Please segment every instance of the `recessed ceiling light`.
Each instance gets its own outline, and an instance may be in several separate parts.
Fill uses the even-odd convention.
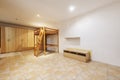
[[[37,17],[40,17],[39,13],[38,15],[37,13]]]
[[[73,12],[75,10],[75,6],[69,6],[69,11]]]

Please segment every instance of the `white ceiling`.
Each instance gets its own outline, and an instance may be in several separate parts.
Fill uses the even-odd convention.
[[[106,5],[110,4],[115,1],[120,1],[118,0],[0,0],[0,21],[3,21],[8,22],[21,24],[25,25],[29,25],[31,26],[34,24],[32,23],[46,22],[50,22],[54,23],[64,21],[72,18],[79,15],[82,15],[89,12]],[[74,5],[76,7],[74,12],[70,12],[68,9],[68,8],[70,5]],[[38,17],[35,15],[40,14],[40,17]]]

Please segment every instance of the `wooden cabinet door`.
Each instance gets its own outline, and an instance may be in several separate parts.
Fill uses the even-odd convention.
[[[34,31],[29,29],[20,28],[6,27],[2,27],[0,28],[1,30],[1,48],[0,46],[1,50],[1,53],[10,52],[18,51],[30,49],[34,47]]]
[[[5,51],[5,45],[6,47],[5,42],[5,27],[1,27],[1,53],[4,53]]]
[[[16,45],[16,51],[18,51],[30,49],[34,47],[34,34],[33,30],[25,29],[20,28],[16,28],[16,43],[15,41]]]
[[[29,48],[33,48],[34,46],[34,30],[28,30],[28,46]]]
[[[21,34],[21,38],[22,50],[24,50],[28,48],[28,30],[26,29],[22,29]]]
[[[22,49],[22,38],[21,33],[22,35],[22,29],[21,28],[17,28],[15,29],[16,33],[15,31],[16,34],[15,37],[16,35],[15,42],[16,51],[21,51]]]
[[[0,53],[1,51],[1,26],[0,28]]]
[[[0,28],[0,54],[1,52],[1,26]]]
[[[5,48],[5,52],[10,52],[15,51],[15,28],[9,27],[5,27],[5,43],[6,47]]]

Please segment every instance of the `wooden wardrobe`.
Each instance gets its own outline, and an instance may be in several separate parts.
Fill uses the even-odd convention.
[[[31,49],[35,48],[34,47],[34,30],[32,29],[26,28],[14,27],[4,26],[0,26],[0,40],[1,38],[0,43],[0,49],[1,49],[0,53],[5,53],[10,52],[21,51]]]

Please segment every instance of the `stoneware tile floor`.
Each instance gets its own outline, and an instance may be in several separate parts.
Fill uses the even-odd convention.
[[[4,56],[2,53],[0,56],[2,56],[0,59],[0,80],[120,80],[120,67],[110,65],[98,62],[92,61],[88,63],[84,63],[79,61],[64,57],[63,55],[56,53],[51,54],[47,55],[43,55],[38,57],[36,57],[33,55],[33,51],[23,51],[25,52],[21,52],[9,53],[9,54]]]

